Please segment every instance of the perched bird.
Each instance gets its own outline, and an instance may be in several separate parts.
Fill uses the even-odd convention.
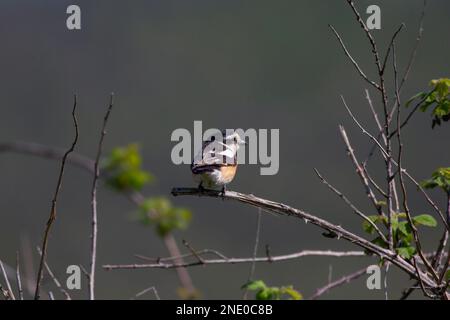
[[[191,166],[191,170],[195,181],[199,184],[198,189],[208,188],[213,188],[222,187],[222,193],[225,193],[226,185],[232,181],[237,171],[237,153],[239,146],[245,143],[236,132],[226,135],[225,131],[222,132],[223,141],[217,141],[213,135],[208,141],[204,141],[202,148],[193,160]]]

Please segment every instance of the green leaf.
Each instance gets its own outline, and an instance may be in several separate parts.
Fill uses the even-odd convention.
[[[106,159],[102,161],[102,170],[106,171],[106,182],[108,186],[120,192],[130,190],[134,190],[138,191],[142,189],[144,185],[154,180],[154,177],[149,173],[141,169],[142,159],[139,150],[138,144],[131,144],[124,147],[118,147],[114,148]]]
[[[262,290],[267,288],[266,284],[261,280],[254,280],[256,281],[251,281],[242,286],[242,289],[247,289],[251,291]]]
[[[400,247],[396,248],[396,252],[402,257],[406,259],[409,259],[415,254],[416,250],[414,247],[410,246],[406,247]]]
[[[434,88],[428,93],[420,92],[408,100],[405,106],[407,107],[415,100],[420,99],[418,106],[422,112],[426,112],[430,106],[434,106],[432,113],[432,129],[437,125],[441,125],[442,122],[446,122],[450,120],[450,101],[449,97],[450,89],[450,79],[446,78],[441,78],[430,81],[430,85]]]
[[[424,92],[420,92],[418,93],[412,97],[406,102],[405,107],[408,108],[411,103],[418,98],[419,98],[423,99],[425,96],[429,94],[430,93]]]
[[[445,277],[446,281],[450,281],[450,270],[447,270],[445,274]]]
[[[154,224],[159,235],[164,236],[176,229],[185,229],[187,228],[192,217],[192,214],[190,210],[184,208],[174,207],[168,199],[164,197],[153,197],[143,201],[139,208],[138,217],[141,222],[146,225],[150,224]]]
[[[408,236],[411,232],[411,229],[409,225],[408,221],[402,221],[398,223],[398,229],[404,236]]]
[[[424,188],[431,189],[438,187],[444,191],[446,193],[450,193],[450,167],[441,167],[432,173],[432,178],[421,182],[421,184]]]
[[[436,227],[437,225],[437,223],[435,219],[431,215],[425,214],[421,214],[423,215],[419,215],[412,218],[414,224],[418,225],[422,225],[432,227]]]
[[[272,291],[268,288],[264,288],[266,289],[260,290],[260,291],[256,293],[256,299],[259,300],[272,300],[273,296],[273,295]]]
[[[362,226],[364,231],[370,234],[373,234],[375,231],[375,229],[372,224],[371,224],[367,221],[363,221]],[[378,215],[371,215],[367,217],[369,220],[376,224],[377,222],[382,220],[382,216]]]
[[[252,291],[257,291],[255,296],[257,300],[280,300],[284,295],[289,297],[289,299],[294,300],[299,300],[303,298],[301,294],[291,286],[275,287],[267,287],[265,283],[261,280],[253,280],[242,286],[242,289],[246,289]]]
[[[286,294],[291,297],[292,300],[302,300],[303,298],[302,294],[300,293],[291,286],[287,287],[283,287],[282,290],[283,293]]]
[[[388,247],[387,243],[379,236],[378,237],[372,240],[371,242],[381,247],[386,248]]]

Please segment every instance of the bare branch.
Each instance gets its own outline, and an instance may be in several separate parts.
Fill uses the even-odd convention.
[[[402,78],[399,85],[399,92],[400,92],[404,84],[407,79],[415,59],[417,51],[418,48],[422,37],[423,31],[423,23],[425,15],[427,2],[428,1],[424,0],[418,29],[418,32],[415,45],[411,53],[411,55],[403,77]]]
[[[111,265],[104,265],[103,268],[107,270],[122,269],[141,269],[154,268],[169,269],[181,267],[187,267],[212,264],[233,264],[267,262],[277,262],[298,259],[302,257],[311,256],[345,257],[363,257],[368,255],[363,251],[335,251],[325,250],[327,251],[319,250],[304,250],[302,251],[290,254],[276,256],[272,256],[241,258],[230,258],[208,259],[202,258],[201,263],[198,259],[193,262],[184,262],[180,264],[166,261],[173,258],[168,258],[162,259],[154,263],[144,264],[133,264]]]
[[[66,298],[66,300],[72,300],[70,295],[64,288],[54,274],[48,265],[47,262],[44,262],[44,266],[47,272],[53,281],[56,286],[60,291]],[[37,249],[38,253],[42,256],[42,251],[38,246]]]
[[[422,278],[421,272],[417,265],[416,259],[417,258],[413,257],[413,264],[416,270],[418,277],[419,283],[423,293],[428,297],[434,300],[435,296],[430,294],[426,289],[425,287],[426,287]]]
[[[184,254],[179,256],[162,258],[160,257],[154,258],[141,255],[135,253],[135,257],[148,261],[153,262],[159,263],[160,262],[164,262],[177,260],[181,258],[186,258],[194,256],[192,253],[188,253],[190,254]],[[220,258],[225,259],[229,259],[224,255],[217,250],[207,249],[202,249],[204,250],[197,251],[196,254],[200,256],[207,254],[212,254]]]
[[[77,144],[79,134],[78,129],[78,124],[76,116],[77,98],[74,94],[74,101],[72,113],[72,116],[75,129],[75,134],[74,139],[71,146],[65,153],[61,161],[61,165],[57,183],[55,192],[53,197],[51,209],[49,218],[47,222],[44,234],[42,245],[42,253],[39,266],[37,277],[34,300],[38,300],[40,297],[40,286],[43,276],[43,270],[45,262],[47,251],[48,243],[48,239],[52,225],[56,217],[57,212],[56,208],[59,192],[61,188],[63,176],[65,168],[67,158],[69,154],[73,152],[76,144]]]
[[[256,227],[255,239],[253,251],[253,258],[256,258],[258,250],[260,236],[261,222],[261,217],[262,213],[260,208],[258,208],[257,220]],[[249,274],[247,279],[247,283],[249,283],[253,278],[255,271],[256,267],[256,263],[254,260],[251,265]],[[243,300],[247,300],[248,292],[248,288],[245,288],[243,298]]]
[[[157,300],[161,300],[159,295],[155,287],[153,286],[150,287],[145,289],[137,293],[131,300],[133,300],[140,297],[141,296],[151,291],[154,293],[155,297]]]
[[[429,196],[417,180],[411,176],[405,168],[401,168],[403,173],[421,192],[424,196],[427,201],[433,208],[437,212],[443,223],[446,228],[450,231],[450,227],[447,223],[446,219],[441,211]],[[383,155],[388,159],[396,166],[398,167],[398,163],[392,158],[374,136],[365,129],[356,118],[351,111],[341,95],[343,103],[350,115],[353,120],[361,130],[363,134],[367,135],[375,144],[380,150]]]
[[[387,243],[387,240],[383,233],[381,232],[374,222],[370,219],[355,206],[349,199],[333,186],[327,181],[326,181],[320,173],[314,167],[314,170],[316,174],[322,182],[339,197],[359,216],[370,224],[377,232],[383,240]]]
[[[349,59],[363,79],[365,80],[371,85],[377,89],[380,90],[380,86],[376,83],[368,78],[367,76],[359,66],[358,64],[348,51],[342,39],[338,33],[332,25],[329,25],[329,27],[332,31],[338,40],[345,54]]]
[[[363,171],[362,167],[359,163],[355,155],[346,132],[343,126],[339,126],[340,131],[344,142],[346,146],[347,152],[355,167],[357,173],[365,189],[366,194],[379,214],[384,216],[380,202],[379,202],[369,184],[369,182]]]
[[[15,300],[16,299],[10,283],[8,277],[8,276],[4,268],[3,262],[0,259],[0,268],[4,278],[7,288],[9,297],[13,300]]]
[[[90,300],[95,300],[95,273],[97,253],[97,188],[98,180],[100,175],[100,171],[99,164],[102,152],[104,138],[106,134],[106,127],[111,111],[113,107],[114,99],[114,94],[111,94],[110,98],[110,102],[108,108],[104,117],[103,124],[101,131],[100,139],[98,145],[94,168],[94,175],[92,184],[91,195],[92,224],[91,239],[91,259],[89,281],[89,294]]]
[[[403,22],[399,27],[394,33],[392,37],[386,53],[385,56],[382,66],[382,73],[384,73],[387,63],[389,55],[394,43],[397,36],[400,32],[405,26],[405,25]]]
[[[191,251],[192,255],[196,257],[197,258],[199,263],[202,264],[203,264],[203,260],[201,256],[196,252],[186,240],[184,240],[182,241],[185,246]]]
[[[48,146],[31,142],[4,142],[0,144],[0,153],[16,153],[35,156],[46,159],[55,160],[60,160],[64,155],[66,151],[62,149]],[[94,172],[95,161],[84,156],[73,152],[67,156],[66,162],[71,165],[82,169],[88,172]]]
[[[405,212],[408,222],[411,228],[416,246],[417,251],[420,257],[424,263],[430,273],[432,274],[436,281],[440,280],[439,279],[434,269],[424,255],[419,237],[416,226],[414,224],[410,212],[407,199],[407,194],[405,184],[403,179],[402,164],[402,157],[403,145],[401,137],[401,131],[400,118],[401,110],[400,106],[401,104],[399,95],[397,75],[397,67],[396,56],[395,41],[392,45],[393,49],[393,60],[394,80],[395,94],[397,105],[397,126],[398,152],[398,159],[397,161],[399,170],[399,178],[403,201],[403,208]]]
[[[316,290],[315,294],[310,297],[309,300],[313,300],[317,299],[321,296],[333,289],[343,285],[346,284],[350,283],[352,281],[357,279],[363,275],[366,274],[366,269],[368,268],[363,268],[359,270],[348,275],[346,275],[332,282],[330,282],[326,285]]]
[[[24,300],[22,285],[20,271],[20,262],[19,253],[17,250],[16,255],[16,282],[17,282],[19,298],[20,300]]]
[[[383,197],[387,198],[387,194],[386,193],[374,180],[368,172],[367,167],[366,167],[363,165],[361,166],[364,172],[364,173],[372,186],[374,186],[374,187]]]
[[[264,209],[280,215],[285,215],[290,216],[304,220],[323,229],[336,236],[337,239],[344,239],[354,244],[391,262],[410,275],[415,279],[417,276],[414,267],[394,252],[383,248],[345,229],[338,225],[335,225],[325,220],[299,209],[294,208],[284,204],[260,198],[253,195],[244,194],[233,191],[227,191],[224,193],[214,190],[200,190],[196,188],[175,188],[171,190],[174,196],[183,195],[190,195],[212,197],[236,201]],[[425,276],[424,280],[426,284],[432,287],[436,286],[433,280]]]

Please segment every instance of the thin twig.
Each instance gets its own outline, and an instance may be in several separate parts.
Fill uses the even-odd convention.
[[[403,173],[421,192],[427,201],[438,214],[442,221],[445,227],[450,231],[450,228],[442,212],[433,201],[426,192],[417,180],[404,168],[401,168]],[[342,96],[341,96],[344,104],[349,114],[353,120],[361,130],[363,134],[367,135],[376,145],[384,156],[391,161],[394,165],[398,167],[398,163],[391,157],[383,147],[376,138],[363,127],[353,114],[348,106]]]
[[[262,213],[260,208],[258,208],[257,220],[256,227],[255,239],[253,251],[253,258],[256,258],[259,244],[260,237],[261,221],[261,217]],[[256,267],[256,263],[254,260],[251,265],[249,274],[247,279],[247,283],[248,283],[253,279]],[[247,299],[248,292],[248,288],[247,287],[244,291],[243,300]]]
[[[161,300],[159,295],[155,287],[153,286],[150,287],[145,289],[139,292],[132,298],[131,299],[133,300],[140,297],[148,292],[152,291],[154,293],[155,297],[157,300]]]
[[[426,287],[422,278],[421,272],[417,265],[416,259],[414,256],[413,259],[412,259],[414,267],[415,267],[419,282],[421,288],[423,293],[428,297],[432,299],[436,298],[428,292],[425,287]]]
[[[366,194],[379,214],[384,216],[381,205],[370,186],[367,178],[364,173],[364,172],[355,155],[344,127],[341,124],[339,127],[342,138],[346,146],[347,153],[352,161],[358,175],[365,190]]]
[[[310,297],[309,296],[309,300],[313,300],[317,299],[321,296],[333,289],[335,288],[351,282],[352,281],[357,279],[363,275],[366,274],[366,269],[368,268],[364,268],[359,270],[348,275],[346,275],[332,282],[330,282],[326,285],[322,287],[317,289],[315,293]]]
[[[398,151],[398,159],[397,161],[399,170],[399,178],[403,201],[403,208],[405,212],[407,219],[412,231],[414,240],[418,254],[429,271],[438,282],[438,277],[435,270],[429,262],[424,255],[418,233],[411,216],[408,204],[407,198],[407,194],[405,184],[403,179],[402,164],[402,159],[403,145],[401,137],[401,133],[400,118],[401,111],[400,105],[401,105],[398,88],[397,75],[397,67],[396,56],[395,41],[392,46],[393,46],[393,60],[394,80],[395,94],[397,105],[397,129]]]
[[[408,77],[410,71],[414,62],[419,45],[423,34],[423,23],[426,11],[427,0],[424,0],[418,29],[418,32],[415,45],[411,53],[404,75],[401,80],[399,86],[399,93]]]
[[[363,257],[368,255],[363,251],[346,251],[314,250],[304,250],[302,251],[290,254],[275,256],[270,256],[242,258],[233,258],[207,259],[203,258],[201,262],[197,260],[192,262],[184,262],[181,264],[174,262],[166,262],[160,261],[155,263],[145,264],[130,264],[108,265],[103,265],[103,268],[107,270],[122,269],[145,269],[152,268],[169,269],[183,267],[187,267],[203,265],[224,264],[232,264],[268,262],[277,262],[297,259],[308,256],[317,256],[340,257]]]
[[[383,197],[387,198],[387,194],[375,181],[368,172],[367,167],[366,167],[363,165],[361,166],[364,172],[364,173],[372,186],[374,186],[374,187]]]
[[[161,257],[155,258],[149,257],[138,254],[135,254],[134,256],[141,259],[153,262],[162,262],[173,261],[182,258],[186,258],[194,256],[192,253],[188,253],[190,254],[185,254],[178,256],[174,257],[170,257],[160,258]],[[212,254],[220,258],[225,259],[229,259],[224,255],[217,250],[207,249],[202,249],[204,250],[196,251],[196,255],[200,256],[206,254]]]
[[[190,250],[193,256],[195,256],[200,264],[203,264],[203,259],[192,247],[186,240],[184,240],[182,241],[183,245],[184,245]]]
[[[340,44],[346,56],[347,56],[358,72],[364,80],[377,89],[380,90],[380,88],[379,84],[375,83],[374,81],[370,80],[360,67],[356,61],[351,55],[345,45],[342,39],[338,33],[332,25],[328,25],[336,37]]]
[[[390,52],[392,48],[394,43],[397,36],[400,32],[405,26],[405,25],[403,22],[394,33],[392,37],[386,53],[385,56],[382,66],[382,70],[381,68],[382,73],[384,73],[386,67]]]
[[[316,174],[323,183],[339,197],[359,216],[370,224],[374,229],[380,235],[381,239],[387,243],[387,240],[384,235],[379,229],[374,222],[358,209],[348,198],[326,180],[323,177],[318,171],[315,167],[314,170]]]
[[[20,300],[24,300],[22,285],[20,271],[20,260],[19,253],[17,250],[16,255],[16,279],[18,290],[19,298]]]
[[[384,143],[387,147],[388,141],[384,129],[378,117],[378,115],[374,107],[368,90],[366,88],[366,98],[368,102],[371,111],[378,128],[379,132],[377,139],[378,140],[380,135],[383,137]],[[387,198],[388,198],[388,194],[383,191],[374,181],[369,175],[367,171],[367,162],[375,151],[377,146],[373,145],[372,149],[368,157],[364,161],[362,166],[369,180],[375,188]],[[399,202],[395,184],[395,182],[393,179],[393,187],[392,189],[395,203],[397,212],[399,211]]]
[[[44,262],[44,266],[47,272],[53,281],[55,285],[66,298],[66,300],[72,300],[70,295],[64,288],[54,274],[50,268],[47,262]],[[37,249],[38,253],[42,256],[42,251],[38,246]]]
[[[8,276],[4,268],[3,262],[0,259],[0,268],[4,278],[7,288],[8,292],[9,290],[9,295],[12,300],[16,300],[15,297],[15,296],[8,278]]]
[[[61,161],[61,165],[55,192],[53,197],[52,202],[49,219],[48,219],[44,233],[42,245],[42,255],[41,255],[39,267],[37,275],[35,292],[34,299],[37,300],[40,298],[40,287],[43,276],[43,270],[47,253],[48,241],[49,236],[51,228],[53,223],[56,218],[57,213],[56,208],[59,192],[61,188],[67,157],[74,151],[75,146],[77,143],[79,134],[78,129],[78,124],[75,112],[76,112],[77,102],[77,97],[78,96],[74,95],[74,101],[72,113],[72,117],[75,129],[75,136],[71,146],[64,154]]]
[[[94,167],[94,175],[92,184],[91,195],[92,224],[91,239],[91,261],[90,265],[89,288],[89,296],[90,300],[95,300],[95,273],[97,253],[97,221],[98,217],[97,210],[97,188],[98,180],[100,175],[100,171],[99,164],[102,152],[104,138],[106,134],[106,128],[107,124],[111,111],[113,107],[114,99],[114,94],[111,94],[110,98],[110,102],[103,120],[103,125],[101,129],[101,133],[98,145],[97,150]]]
[[[422,11],[419,24],[416,41],[415,45],[411,53],[404,75],[401,80],[399,86],[399,93],[401,92],[404,85],[408,77],[410,71],[414,62],[416,55],[422,36],[423,32],[423,23],[425,15],[427,1],[424,0],[423,5]],[[402,123],[401,127],[402,129],[415,112],[420,104],[418,104],[408,116],[406,120]],[[373,154],[376,148],[376,144],[373,144],[370,152],[368,156],[365,161],[366,164]],[[392,109],[390,114],[389,119],[392,120],[396,107],[396,103],[394,100],[394,105]],[[377,137],[378,139],[384,130],[381,129]],[[392,136],[396,133],[392,131],[391,136]]]

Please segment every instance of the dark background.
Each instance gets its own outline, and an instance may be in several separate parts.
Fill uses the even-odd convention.
[[[345,56],[327,25],[331,22],[341,34],[353,55],[371,78],[375,78],[372,56],[366,39],[345,1],[91,1],[76,1],[82,12],[82,31],[69,31],[66,27],[66,9],[73,1],[14,1],[0,2],[0,141],[30,141],[66,148],[71,142],[73,131],[70,115],[73,92],[79,96],[80,141],[75,151],[94,158],[102,119],[111,91],[117,96],[105,143],[105,153],[115,147],[139,141],[144,158],[144,167],[157,176],[157,181],[144,190],[146,195],[168,195],[173,186],[193,186],[188,165],[174,166],[170,159],[172,131],[177,128],[193,129],[193,120],[203,120],[203,128],[280,128],[280,172],[274,176],[259,176],[259,165],[243,165],[229,188],[294,205],[361,234],[360,220],[317,179],[313,171],[314,166],[365,211],[373,214],[338,133],[338,124],[345,125],[360,159],[365,157],[370,147],[368,141],[350,120],[338,97],[343,94],[359,119],[375,133],[364,94],[367,84],[361,80]],[[136,208],[123,197],[103,187],[99,190],[99,220],[97,297],[127,299],[147,287],[155,285],[162,299],[177,298],[178,281],[174,270],[102,271],[101,264],[140,262],[133,255],[137,253],[155,257],[168,255],[165,247],[152,228],[140,225],[132,217]],[[33,248],[40,243],[58,173],[58,162],[19,155],[0,154],[0,259],[13,267],[17,249],[23,255],[30,247],[33,251],[35,267],[39,259]],[[176,205],[189,207],[194,214],[190,229],[175,234],[177,240],[187,239],[195,249],[215,248],[229,256],[251,256],[253,251],[257,209],[215,199],[184,197],[172,199]],[[68,166],[58,207],[58,218],[52,231],[47,261],[62,281],[68,264],[89,265],[90,203],[91,174]],[[430,0],[424,24],[424,34],[410,78],[402,93],[403,101],[427,87],[429,80],[449,75],[449,56],[450,2]],[[270,285],[293,285],[307,297],[327,282],[329,266],[333,266],[333,279],[377,261],[369,258],[306,258],[295,261],[257,265],[255,278],[263,279]],[[429,114],[419,114],[405,131],[405,166],[419,180],[427,178],[435,168],[449,164],[449,126],[431,130]],[[263,213],[259,254],[264,256],[264,244],[270,244],[273,255],[309,249],[359,250],[347,242],[322,238],[320,229],[297,220]],[[422,1],[357,1],[362,15],[369,4],[381,6],[382,29],[373,33],[383,53],[393,31],[404,21],[406,28],[397,41],[399,68],[403,72],[416,37]],[[247,281],[250,265],[223,265],[191,268],[190,272],[195,285],[206,299],[242,298],[241,285]],[[383,299],[383,290],[368,291],[364,277],[329,294],[324,298]],[[393,267],[389,275],[389,296],[395,298],[412,281]],[[410,196],[413,214],[433,213],[412,186]],[[441,232],[437,229],[426,229],[425,248],[431,250]],[[371,170],[380,182],[384,179],[382,167],[371,166]],[[83,278],[83,290],[73,296],[86,299],[87,284]],[[372,90],[372,98],[381,113],[379,97]],[[431,193],[440,205],[444,203],[439,193]],[[44,290],[58,291],[46,280]]]

